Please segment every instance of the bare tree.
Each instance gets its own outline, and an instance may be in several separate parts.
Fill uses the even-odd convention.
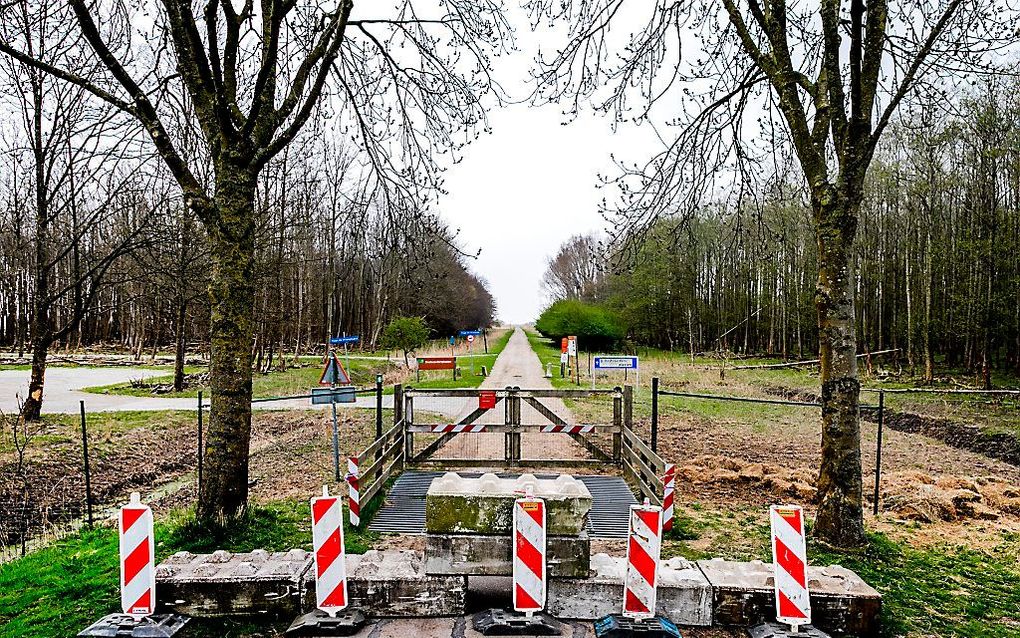
[[[26,420],[39,420],[49,348],[75,331],[103,286],[105,278],[117,260],[138,245],[143,222],[124,218],[124,206],[132,196],[127,190],[135,167],[123,167],[131,152],[130,145],[117,151],[108,144],[113,136],[130,141],[131,133],[106,104],[97,108],[84,99],[85,91],[79,87],[54,80],[38,68],[25,67],[8,58],[8,79],[18,105],[24,144],[14,150],[28,165],[23,174],[33,198],[14,203],[33,213],[32,235],[26,241],[30,245],[32,278],[30,325],[32,365],[28,394],[22,407]],[[45,60],[71,62],[60,50],[60,44],[75,39],[50,5],[30,6],[27,1],[8,5],[15,15],[4,26],[4,39],[18,41]],[[82,65],[81,72],[88,76],[95,72],[95,65]]]
[[[326,3],[279,0],[247,1],[238,9],[232,0],[208,0],[198,15],[191,0],[167,0],[135,8],[69,0],[70,10],[93,54],[108,70],[103,81],[88,79],[9,42],[0,43],[0,50],[28,66],[45,71],[88,92],[140,121],[183,193],[184,200],[205,226],[211,246],[211,418],[205,452],[206,475],[197,512],[204,520],[223,520],[244,513],[248,499],[247,467],[250,438],[256,220],[254,207],[259,171],[293,141],[319,106],[342,116],[345,128],[362,139],[362,148],[388,194],[414,192],[414,184],[437,184],[439,167],[434,158],[470,139],[485,118],[481,97],[494,86],[487,72],[489,53],[500,48],[508,33],[499,5],[492,0],[446,0],[429,4],[429,15],[419,16],[416,2],[402,0],[390,11],[373,7],[380,15],[352,20],[353,0]],[[167,129],[165,94],[185,94],[214,170],[212,187],[202,183],[178,148],[180,132]],[[155,37],[129,37],[133,17],[152,15]]]
[[[588,302],[598,301],[603,275],[603,268],[605,248],[594,234],[573,236],[561,246],[555,257],[550,259],[541,284],[553,299],[576,299]]]
[[[656,0],[647,21],[626,10],[624,0],[533,0],[528,3],[537,17],[569,20],[570,40],[541,64],[538,79],[545,99],[571,100],[576,110],[588,100],[619,118],[649,119],[665,106],[663,98],[680,103],[679,123],[665,150],[643,167],[625,168],[617,184],[624,193],[618,214],[624,225],[642,224],[663,212],[690,209],[725,185],[737,185],[738,202],[758,193],[776,153],[791,152],[798,159],[812,207],[818,252],[818,272],[815,296],[820,339],[822,402],[822,455],[815,534],[842,547],[863,543],[862,490],[852,255],[867,171],[878,143],[898,107],[906,98],[923,93],[923,99],[941,99],[962,69],[984,68],[985,56],[1012,41],[1014,13],[993,0],[906,0],[894,4],[884,0],[822,0],[817,3],[789,3],[784,0],[725,0],[709,3],[684,3]],[[625,20],[642,20],[635,29]]]

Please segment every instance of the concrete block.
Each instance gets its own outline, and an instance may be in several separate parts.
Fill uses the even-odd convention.
[[[882,596],[852,571],[839,566],[808,567],[808,586],[811,598],[813,624],[825,631],[838,634],[849,634],[865,637],[878,635]],[[748,563],[713,560],[699,561],[698,565],[713,588],[713,613],[717,625],[753,625],[775,619],[773,564],[756,561]]]
[[[477,478],[464,478],[455,473],[450,472],[432,481],[426,496],[426,531],[432,533],[456,533],[494,535],[509,534],[512,527],[512,509],[514,499],[526,493],[545,499],[547,507],[547,534],[552,535],[579,535],[585,528],[587,517],[592,505],[592,497],[585,484],[566,474],[554,479],[538,479],[529,473],[514,479],[502,479],[490,473]]]
[[[422,553],[410,550],[372,550],[362,555],[347,555],[348,595],[352,606],[373,617],[429,617],[464,615],[467,577],[462,575],[426,575]],[[314,575],[310,569],[305,578],[304,612],[315,608]]]
[[[157,603],[161,609],[196,617],[263,614],[287,617],[296,615],[300,611],[302,584],[306,573],[310,571],[312,560],[311,553],[296,549],[288,552],[267,552],[262,550],[235,554],[223,551],[198,555],[180,551],[161,563],[156,569]]]
[[[429,534],[426,538],[425,561],[425,572],[430,575],[450,574],[500,576],[512,576],[512,536],[498,536]],[[547,536],[547,569],[550,577],[573,578],[583,578],[588,576],[590,559],[590,540],[585,532],[577,536]]]
[[[592,620],[623,611],[623,583],[627,559],[620,557],[611,557],[605,554],[595,554],[591,560],[592,576],[586,579],[566,579],[552,578],[549,582],[547,611],[556,617],[584,620]],[[680,557],[660,562],[656,612],[679,625],[708,626],[712,625],[712,588],[696,565]]]

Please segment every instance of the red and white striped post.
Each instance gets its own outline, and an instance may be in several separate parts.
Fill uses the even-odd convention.
[[[311,498],[312,531],[315,574],[316,608],[334,617],[348,606],[347,585],[344,542],[340,497],[329,495],[328,487],[324,485],[322,497]]]
[[[624,595],[623,616],[635,619],[645,619],[655,617],[657,576],[661,545],[661,521],[662,511],[660,507],[649,505],[646,501],[645,505],[632,505],[630,509],[630,518],[626,573],[624,584]]]
[[[794,629],[801,625],[811,624],[810,598],[808,589],[806,545],[802,509],[798,506],[774,506],[770,507],[776,607],[778,621],[789,625]]]
[[[121,604],[124,613],[137,620],[153,615],[155,606],[155,572],[154,549],[153,516],[149,507],[141,503],[139,493],[133,492],[130,497],[130,502],[119,510],[119,542],[121,585]]]
[[[664,491],[662,504],[662,527],[663,533],[670,531],[673,527],[674,511],[675,471],[675,464],[667,463],[665,469],[663,480]]]
[[[544,609],[546,601],[547,584],[546,571],[546,507],[543,499],[529,496],[516,499],[513,514],[514,534],[512,571],[513,575],[513,605],[515,611],[524,612],[529,616]]]
[[[348,466],[347,481],[349,489],[349,516],[350,524],[354,527],[360,526],[359,460],[355,455],[348,458]]]

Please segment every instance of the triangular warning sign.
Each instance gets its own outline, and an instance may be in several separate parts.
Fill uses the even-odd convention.
[[[318,384],[327,386],[332,385],[351,385],[351,381],[349,375],[338,359],[335,353],[330,353]]]

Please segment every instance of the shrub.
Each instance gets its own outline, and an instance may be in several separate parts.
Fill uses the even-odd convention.
[[[626,336],[626,330],[620,318],[611,310],[598,306],[574,300],[561,300],[554,303],[543,312],[536,323],[536,329],[547,338],[560,339],[566,336],[577,335],[580,347],[590,350],[597,349],[613,349]]]

